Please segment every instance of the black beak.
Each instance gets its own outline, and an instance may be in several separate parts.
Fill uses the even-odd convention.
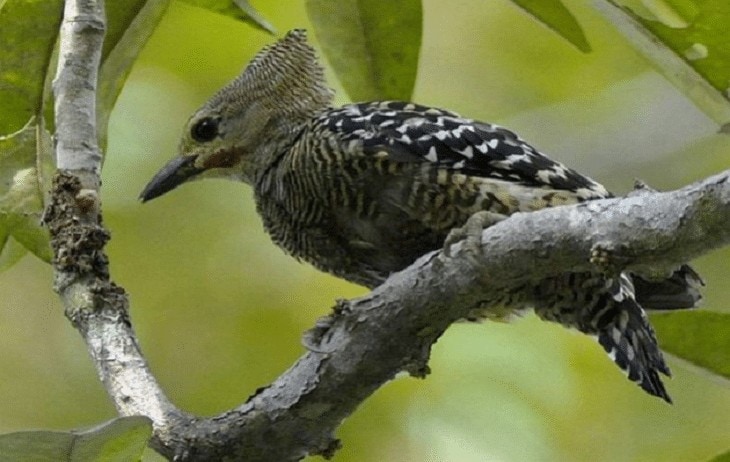
[[[201,173],[203,169],[197,167],[193,164],[197,156],[181,156],[173,159],[164,166],[149,182],[140,195],[141,202],[144,202],[153,199],[166,193],[175,188],[197,174]]]

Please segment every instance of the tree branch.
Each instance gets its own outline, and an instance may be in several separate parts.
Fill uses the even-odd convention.
[[[393,275],[381,286],[362,298],[338,304],[334,313],[304,337],[311,350],[272,384],[259,392],[237,409],[200,423],[196,437],[201,444],[197,456],[209,461],[233,454],[245,460],[297,460],[308,453],[331,454],[338,444],[332,434],[342,420],[378,388],[404,370],[420,378],[428,372],[427,361],[431,346],[451,323],[466,316],[472,308],[485,306],[485,300],[495,299],[501,293],[569,271],[591,271],[590,254],[598,246],[611,250],[623,268],[641,272],[654,272],[675,266],[730,242],[730,174],[729,170],[702,182],[669,193],[641,192],[627,198],[610,199],[516,215],[485,230],[476,251],[469,245],[457,244],[450,259],[438,251],[425,256],[403,271]],[[228,429],[224,435],[213,430],[220,427]]]
[[[53,84],[55,102],[57,174],[54,178],[50,202],[44,215],[44,222],[49,228],[54,256],[54,288],[61,298],[67,317],[83,336],[100,377],[121,415],[146,415],[151,419],[158,437],[164,441],[168,427],[187,423],[190,419],[170,403],[154,379],[140,350],[128,317],[128,301],[124,290],[109,280],[108,261],[103,249],[110,236],[101,224],[99,194],[101,163],[102,156],[97,143],[96,116],[97,78],[105,29],[104,0],[66,0],[61,30],[58,68]]]
[[[102,0],[67,0],[61,38],[61,55],[54,87],[56,98],[58,173],[54,180],[52,199],[44,218],[51,232],[54,254],[55,286],[64,304],[67,316],[83,336],[100,377],[121,415],[147,415],[155,425],[152,446],[168,457],[180,460],[201,460],[294,461],[308,454],[332,455],[340,443],[332,435],[343,420],[372,393],[402,370],[421,378],[428,373],[427,362],[431,346],[450,324],[504,292],[566,272],[592,270],[588,257],[595,248],[609,249],[622,268],[643,272],[663,271],[730,242],[730,170],[672,193],[641,191],[627,198],[610,199],[513,216],[484,231],[480,246],[456,244],[449,259],[439,251],[426,255],[363,298],[338,303],[333,312],[304,337],[310,350],[269,387],[260,390],[243,405],[212,418],[195,418],[171,405],[149,370],[129,320],[128,301],[124,290],[109,280],[107,257],[102,250],[110,235],[101,225],[98,193],[101,156],[97,146],[94,114],[96,79],[104,28]]]

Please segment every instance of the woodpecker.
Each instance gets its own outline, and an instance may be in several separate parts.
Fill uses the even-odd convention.
[[[333,93],[328,87],[314,49],[308,44],[305,30],[293,30],[278,42],[261,50],[238,77],[223,88],[191,116],[184,130],[178,154],[153,177],[140,196],[143,202],[153,199],[190,180],[215,177],[239,180],[252,186],[257,209],[272,240],[291,255],[335,276],[372,288],[428,252],[442,247],[450,232],[463,226],[475,213],[486,212],[498,217],[550,207],[612,197],[601,184],[551,159],[505,128],[463,117],[451,111],[400,101],[366,102],[333,107]],[[536,284],[530,299],[537,316],[597,337],[599,342],[621,369],[646,392],[671,402],[658,373],[670,374],[644,310],[691,308],[699,302],[699,276],[685,264],[664,280],[649,281],[625,272],[613,276],[597,272],[571,273]],[[474,319],[488,315],[476,312]]]

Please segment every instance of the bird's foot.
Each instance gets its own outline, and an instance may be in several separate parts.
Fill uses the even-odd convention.
[[[462,227],[452,229],[447,236],[444,242],[443,249],[443,253],[448,259],[452,256],[451,251],[451,247],[458,242],[464,241],[463,245],[469,250],[478,251],[481,245],[481,238],[483,230],[507,218],[507,216],[498,213],[487,211],[479,211],[472,215]]]
[[[609,243],[596,243],[591,249],[589,260],[589,262],[597,268],[599,272],[608,275],[612,275],[619,274],[627,264],[628,260],[627,256],[622,256],[619,250],[615,248],[615,246]]]

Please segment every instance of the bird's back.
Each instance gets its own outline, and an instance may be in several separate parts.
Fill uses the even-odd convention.
[[[325,111],[310,121],[286,153],[278,157],[275,165],[256,187],[259,210],[273,239],[288,252],[338,276],[371,286],[381,283],[390,273],[403,269],[420,256],[441,246],[450,230],[461,226],[476,212],[487,211],[506,216],[519,211],[527,212],[543,208],[611,196],[600,184],[544,156],[510,131],[497,126],[460,117],[455,113],[404,102],[377,102],[355,104]]]

